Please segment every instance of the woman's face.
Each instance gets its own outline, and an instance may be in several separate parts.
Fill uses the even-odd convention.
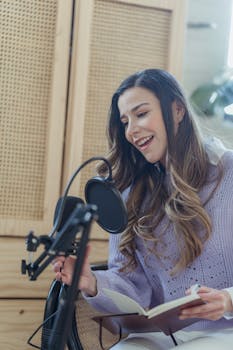
[[[139,87],[134,87],[127,90],[119,97],[118,104],[121,122],[123,123],[125,130],[125,137],[133,146],[139,150],[148,162],[153,163],[159,161],[165,165],[165,161],[167,148],[167,136],[164,123],[159,100],[150,90]]]

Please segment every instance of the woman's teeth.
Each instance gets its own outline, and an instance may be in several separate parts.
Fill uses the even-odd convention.
[[[150,136],[146,137],[140,140],[137,144],[139,147],[145,146],[153,137],[154,136]]]

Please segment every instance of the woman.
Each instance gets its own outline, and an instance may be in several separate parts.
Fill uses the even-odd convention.
[[[225,150],[219,141],[213,140],[205,143],[201,138],[188,109],[182,90],[174,77],[165,71],[156,69],[150,69],[133,74],[124,81],[113,96],[109,115],[108,130],[110,152],[108,157],[113,169],[115,183],[125,198],[128,211],[128,227],[122,234],[110,236],[109,257],[109,271],[91,272],[87,255],[79,285],[89,303],[102,312],[116,312],[115,308],[103,292],[103,287],[118,291],[129,296],[146,308],[180,297],[189,292],[190,286],[197,283],[201,285],[198,294],[207,303],[203,305],[183,310],[180,319],[197,317],[203,320],[175,333],[179,349],[219,349],[220,345],[225,350],[232,349],[233,339],[233,253],[233,214],[233,152]],[[155,332],[145,334],[132,334],[112,349],[172,349],[174,345],[169,337]],[[61,258],[54,260],[54,269],[57,278],[68,284],[72,281],[73,258]],[[105,174],[105,164],[99,167],[99,174]]]

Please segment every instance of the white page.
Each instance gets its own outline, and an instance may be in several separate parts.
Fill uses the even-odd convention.
[[[103,288],[103,290],[106,295],[107,296],[111,298],[114,303],[118,308],[121,312],[126,313],[138,313],[142,315],[147,315],[147,312],[135,301],[129,297],[118,292],[105,288]]]

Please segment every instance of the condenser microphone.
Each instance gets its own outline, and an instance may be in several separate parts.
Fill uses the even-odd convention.
[[[86,183],[85,190],[85,198],[87,203],[97,205],[97,217],[98,215],[97,223],[105,230],[110,233],[119,233],[125,230],[128,222],[127,214],[127,210],[124,202],[122,198],[121,194],[116,188],[111,180],[98,176],[91,179]]]
[[[57,228],[56,227],[56,231],[59,231],[64,225],[67,221],[71,214],[78,204],[84,204],[84,202],[81,198],[72,196],[67,196],[65,199],[64,205],[63,203],[64,197],[59,198],[59,199],[57,202],[54,214],[54,218],[53,222],[55,226],[56,223],[58,219],[59,220],[59,224]],[[59,217],[61,208],[63,206],[64,206],[62,211],[61,218]]]

